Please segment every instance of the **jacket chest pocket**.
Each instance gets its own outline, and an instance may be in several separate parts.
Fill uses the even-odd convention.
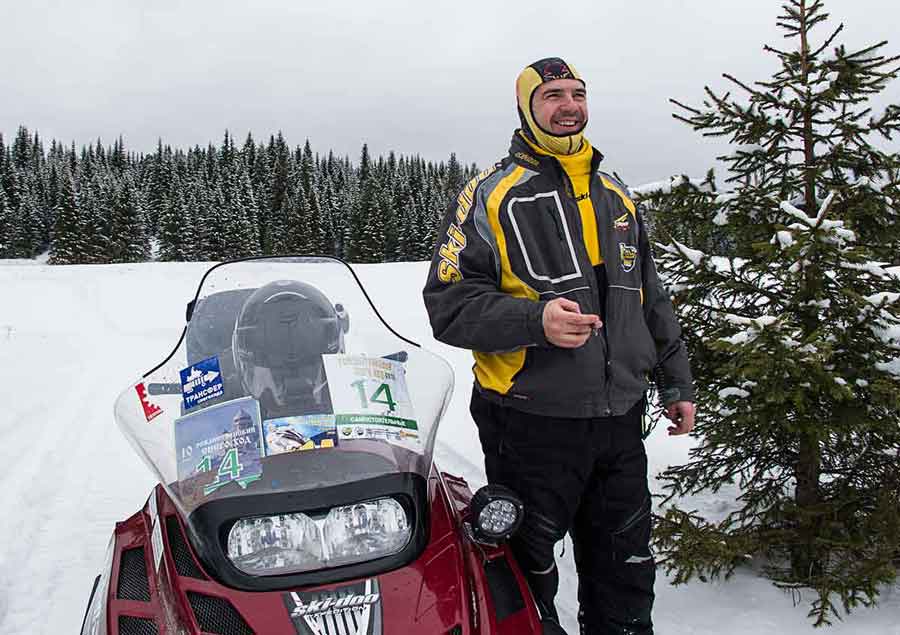
[[[580,230],[568,221],[557,192],[552,191],[528,197],[519,197],[510,199],[505,210],[507,219],[515,239],[506,241],[511,264],[517,275],[534,281],[552,285],[583,277],[575,245],[580,238],[576,233]]]

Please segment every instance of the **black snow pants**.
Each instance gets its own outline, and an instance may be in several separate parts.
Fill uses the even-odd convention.
[[[649,546],[651,527],[651,505],[647,479],[647,460],[642,437],[643,399],[622,416],[584,419],[554,418],[529,414],[486,400],[475,387],[470,407],[484,452],[488,482],[508,486],[521,497],[525,505],[525,520],[510,545],[528,581],[543,617],[557,618],[554,600],[559,585],[553,546],[569,532],[572,536],[578,579],[579,620],[582,635],[653,635],[651,614],[654,597],[655,565]]]

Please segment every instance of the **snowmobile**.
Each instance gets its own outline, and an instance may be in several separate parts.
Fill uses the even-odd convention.
[[[114,407],[115,422],[159,482],[140,511],[115,526],[100,575],[95,579],[81,626],[81,635],[414,635],[490,635],[542,633],[540,618],[523,576],[506,543],[521,521],[523,505],[511,491],[489,485],[473,494],[465,480],[438,470],[433,460],[436,433],[453,389],[453,371],[445,361],[397,333],[383,320],[353,270],[341,260],[318,257],[248,258],[216,265],[207,271],[186,311],[186,325],[172,353],[119,394]]]

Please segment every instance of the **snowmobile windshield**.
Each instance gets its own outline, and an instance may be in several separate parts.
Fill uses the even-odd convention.
[[[447,362],[394,332],[380,317],[352,270],[343,262],[327,258],[252,258],[213,266],[205,275],[193,301],[188,306],[188,323],[179,344],[164,362],[120,393],[115,405],[116,422],[188,521],[194,511],[207,505],[241,497],[245,509],[281,510],[252,503],[249,497],[296,501],[298,493],[319,491],[393,475],[416,475],[427,480],[439,421],[452,393],[453,375]],[[260,522],[271,522],[271,515],[257,514]]]

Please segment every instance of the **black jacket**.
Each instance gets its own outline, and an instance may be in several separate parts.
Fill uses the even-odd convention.
[[[442,223],[423,295],[435,337],[448,344],[473,350],[476,362],[473,373],[485,397],[523,411],[560,417],[591,417],[623,414],[646,393],[648,375],[656,365],[663,403],[694,398],[690,368],[670,300],[658,280],[644,224],[623,184],[597,169],[603,155],[594,151],[589,194],[597,219],[602,264],[594,271],[583,243],[581,219],[569,178],[554,157],[538,155],[515,133],[508,157],[470,181]],[[542,314],[546,302],[562,295],[578,303],[582,313],[601,314],[604,324],[600,333],[575,350],[549,345],[543,333]]]

